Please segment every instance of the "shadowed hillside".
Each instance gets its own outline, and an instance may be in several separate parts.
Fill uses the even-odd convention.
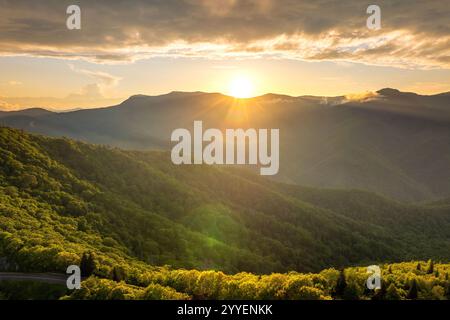
[[[160,96],[133,96],[117,106],[107,108],[61,113],[24,112],[2,113],[0,123],[47,135],[71,137],[94,143],[108,144],[128,149],[170,149],[170,133],[177,128],[191,128],[194,120],[203,120],[204,128],[280,128],[280,171],[275,178],[281,181],[315,187],[338,188],[356,188],[372,191],[402,200],[415,201],[439,199],[450,195],[450,102],[450,94],[423,96],[412,93],[404,93],[394,89],[383,89],[375,96],[350,100],[344,97],[325,98],[308,96],[294,97],[270,94],[250,99],[236,99],[219,94],[198,92],[190,93],[175,92]]]
[[[246,170],[206,166],[173,166],[169,160],[167,152],[148,152],[126,151],[76,142],[65,139],[55,139],[32,135],[3,127],[0,131],[0,151],[2,155],[0,169],[0,231],[0,253],[8,259],[6,266],[32,271],[62,271],[70,264],[77,263],[83,252],[94,251],[101,262],[99,274],[107,275],[115,264],[128,262],[191,268],[216,269],[232,272],[312,271],[331,266],[341,266],[366,262],[397,261],[408,259],[450,259],[450,220],[449,207],[438,204],[420,206],[406,205],[367,192],[351,191],[318,190],[273,182]]]

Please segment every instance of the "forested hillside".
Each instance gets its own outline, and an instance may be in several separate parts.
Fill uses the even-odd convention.
[[[449,264],[436,264],[432,261],[417,261],[404,263],[381,265],[381,289],[368,290],[366,286],[368,275],[366,267],[354,267],[341,270],[327,269],[315,274],[311,273],[307,274],[292,272],[285,274],[276,273],[261,276],[248,273],[242,273],[230,275],[215,271],[175,270],[162,269],[148,273],[140,279],[139,285],[130,285],[125,283],[92,277],[85,281],[82,289],[74,292],[68,299],[220,299],[240,299],[325,300],[333,299],[356,300],[406,300],[424,299],[431,300],[445,300],[450,298]]]
[[[87,144],[66,139],[57,139],[28,134],[14,129],[0,128],[0,269],[12,271],[64,272],[69,264],[81,264],[86,274],[116,280],[126,279],[128,284],[141,286],[134,289],[123,283],[118,290],[140,291],[139,297],[170,298],[212,298],[185,288],[184,275],[228,279],[233,286],[259,278],[248,273],[229,277],[217,272],[177,271],[173,268],[223,271],[228,273],[249,272],[255,273],[320,271],[324,268],[415,259],[448,261],[450,257],[450,207],[443,201],[422,206],[406,205],[364,191],[321,190],[276,183],[240,168],[201,166],[173,166],[165,152],[135,152]],[[313,288],[324,288],[321,277],[300,275],[292,281],[289,275],[279,275],[288,282],[304,281]],[[109,290],[115,283],[93,278],[87,281],[87,286],[106,286]],[[241,297],[264,297],[275,293],[257,293],[249,286],[250,292],[237,294]],[[324,298],[329,297],[332,291],[311,291],[304,294]],[[138,290],[150,284],[155,287],[145,293]],[[290,298],[289,293],[276,293],[281,298]],[[96,294],[95,287],[91,293],[83,291],[77,295]],[[230,296],[222,291],[213,294]]]
[[[206,271],[179,269],[175,270],[165,267],[142,270],[138,275],[129,273],[130,269],[116,269],[109,278],[93,275],[82,282],[81,289],[70,291],[65,286],[40,283],[10,281],[0,283],[0,299],[71,299],[108,300],[112,299],[141,300],[186,300],[197,299],[293,300],[328,300],[332,299],[347,300],[414,300],[418,299],[435,300],[450,300],[450,282],[449,278],[450,264],[437,263],[430,261],[415,261],[392,264],[384,264],[380,266],[381,275],[380,288],[373,290],[367,289],[366,282],[368,278],[367,267],[353,267],[340,270],[329,268],[317,273],[273,273],[269,275],[259,275],[243,272],[231,275],[218,271]]]
[[[78,263],[83,252],[93,251],[99,263],[99,273],[106,275],[119,263],[147,264],[155,266],[169,265],[175,267],[224,270],[230,272],[246,271],[260,273],[292,271],[317,271],[331,266],[340,267],[362,263],[434,258],[448,260],[450,256],[450,208],[442,205],[417,206],[401,204],[370,193],[357,191],[317,190],[275,183],[242,169],[204,166],[173,166],[164,152],[134,152],[87,144],[65,139],[56,139],[33,135],[2,127],[0,137],[1,166],[0,209],[0,241],[2,256],[8,257],[8,265],[31,271],[63,271],[69,264]]]

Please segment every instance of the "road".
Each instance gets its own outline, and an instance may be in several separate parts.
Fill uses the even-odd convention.
[[[6,272],[0,272],[0,281],[14,280],[17,281],[37,281],[49,283],[60,284],[66,284],[66,282],[68,275],[64,274],[50,273],[28,273]]]

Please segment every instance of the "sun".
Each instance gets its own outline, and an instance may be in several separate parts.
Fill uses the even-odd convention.
[[[240,76],[235,78],[230,82],[229,90],[229,94],[234,97],[237,98],[247,98],[252,97],[254,88],[253,84],[248,77]]]

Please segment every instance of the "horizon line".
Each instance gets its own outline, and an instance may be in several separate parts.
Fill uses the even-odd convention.
[[[174,90],[169,92],[157,94],[147,94],[143,93],[133,94],[127,97],[119,98],[105,98],[108,99],[117,99],[122,101],[117,104],[104,106],[82,107],[73,107],[61,109],[41,106],[32,106],[11,110],[4,110],[0,109],[1,113],[10,112],[16,112],[33,109],[42,109],[50,112],[61,113],[78,111],[83,110],[108,108],[121,105],[128,100],[134,97],[161,97],[176,94],[217,94],[231,99],[240,100],[248,100],[262,98],[269,95],[291,98],[302,98],[306,97],[313,98],[343,98],[354,95],[359,95],[372,93],[377,94],[381,91],[386,90],[391,90],[392,92],[396,92],[404,94],[413,94],[418,96],[429,97],[450,94],[450,91],[446,91],[433,94],[421,94],[411,91],[402,91],[398,89],[389,87],[385,87],[375,91],[368,90],[361,92],[355,92],[332,96],[324,96],[308,94],[298,95],[294,95],[270,92],[250,97],[245,97],[241,98],[220,92],[196,91],[192,91]],[[33,97],[0,97],[0,98],[21,99],[31,98]]]

